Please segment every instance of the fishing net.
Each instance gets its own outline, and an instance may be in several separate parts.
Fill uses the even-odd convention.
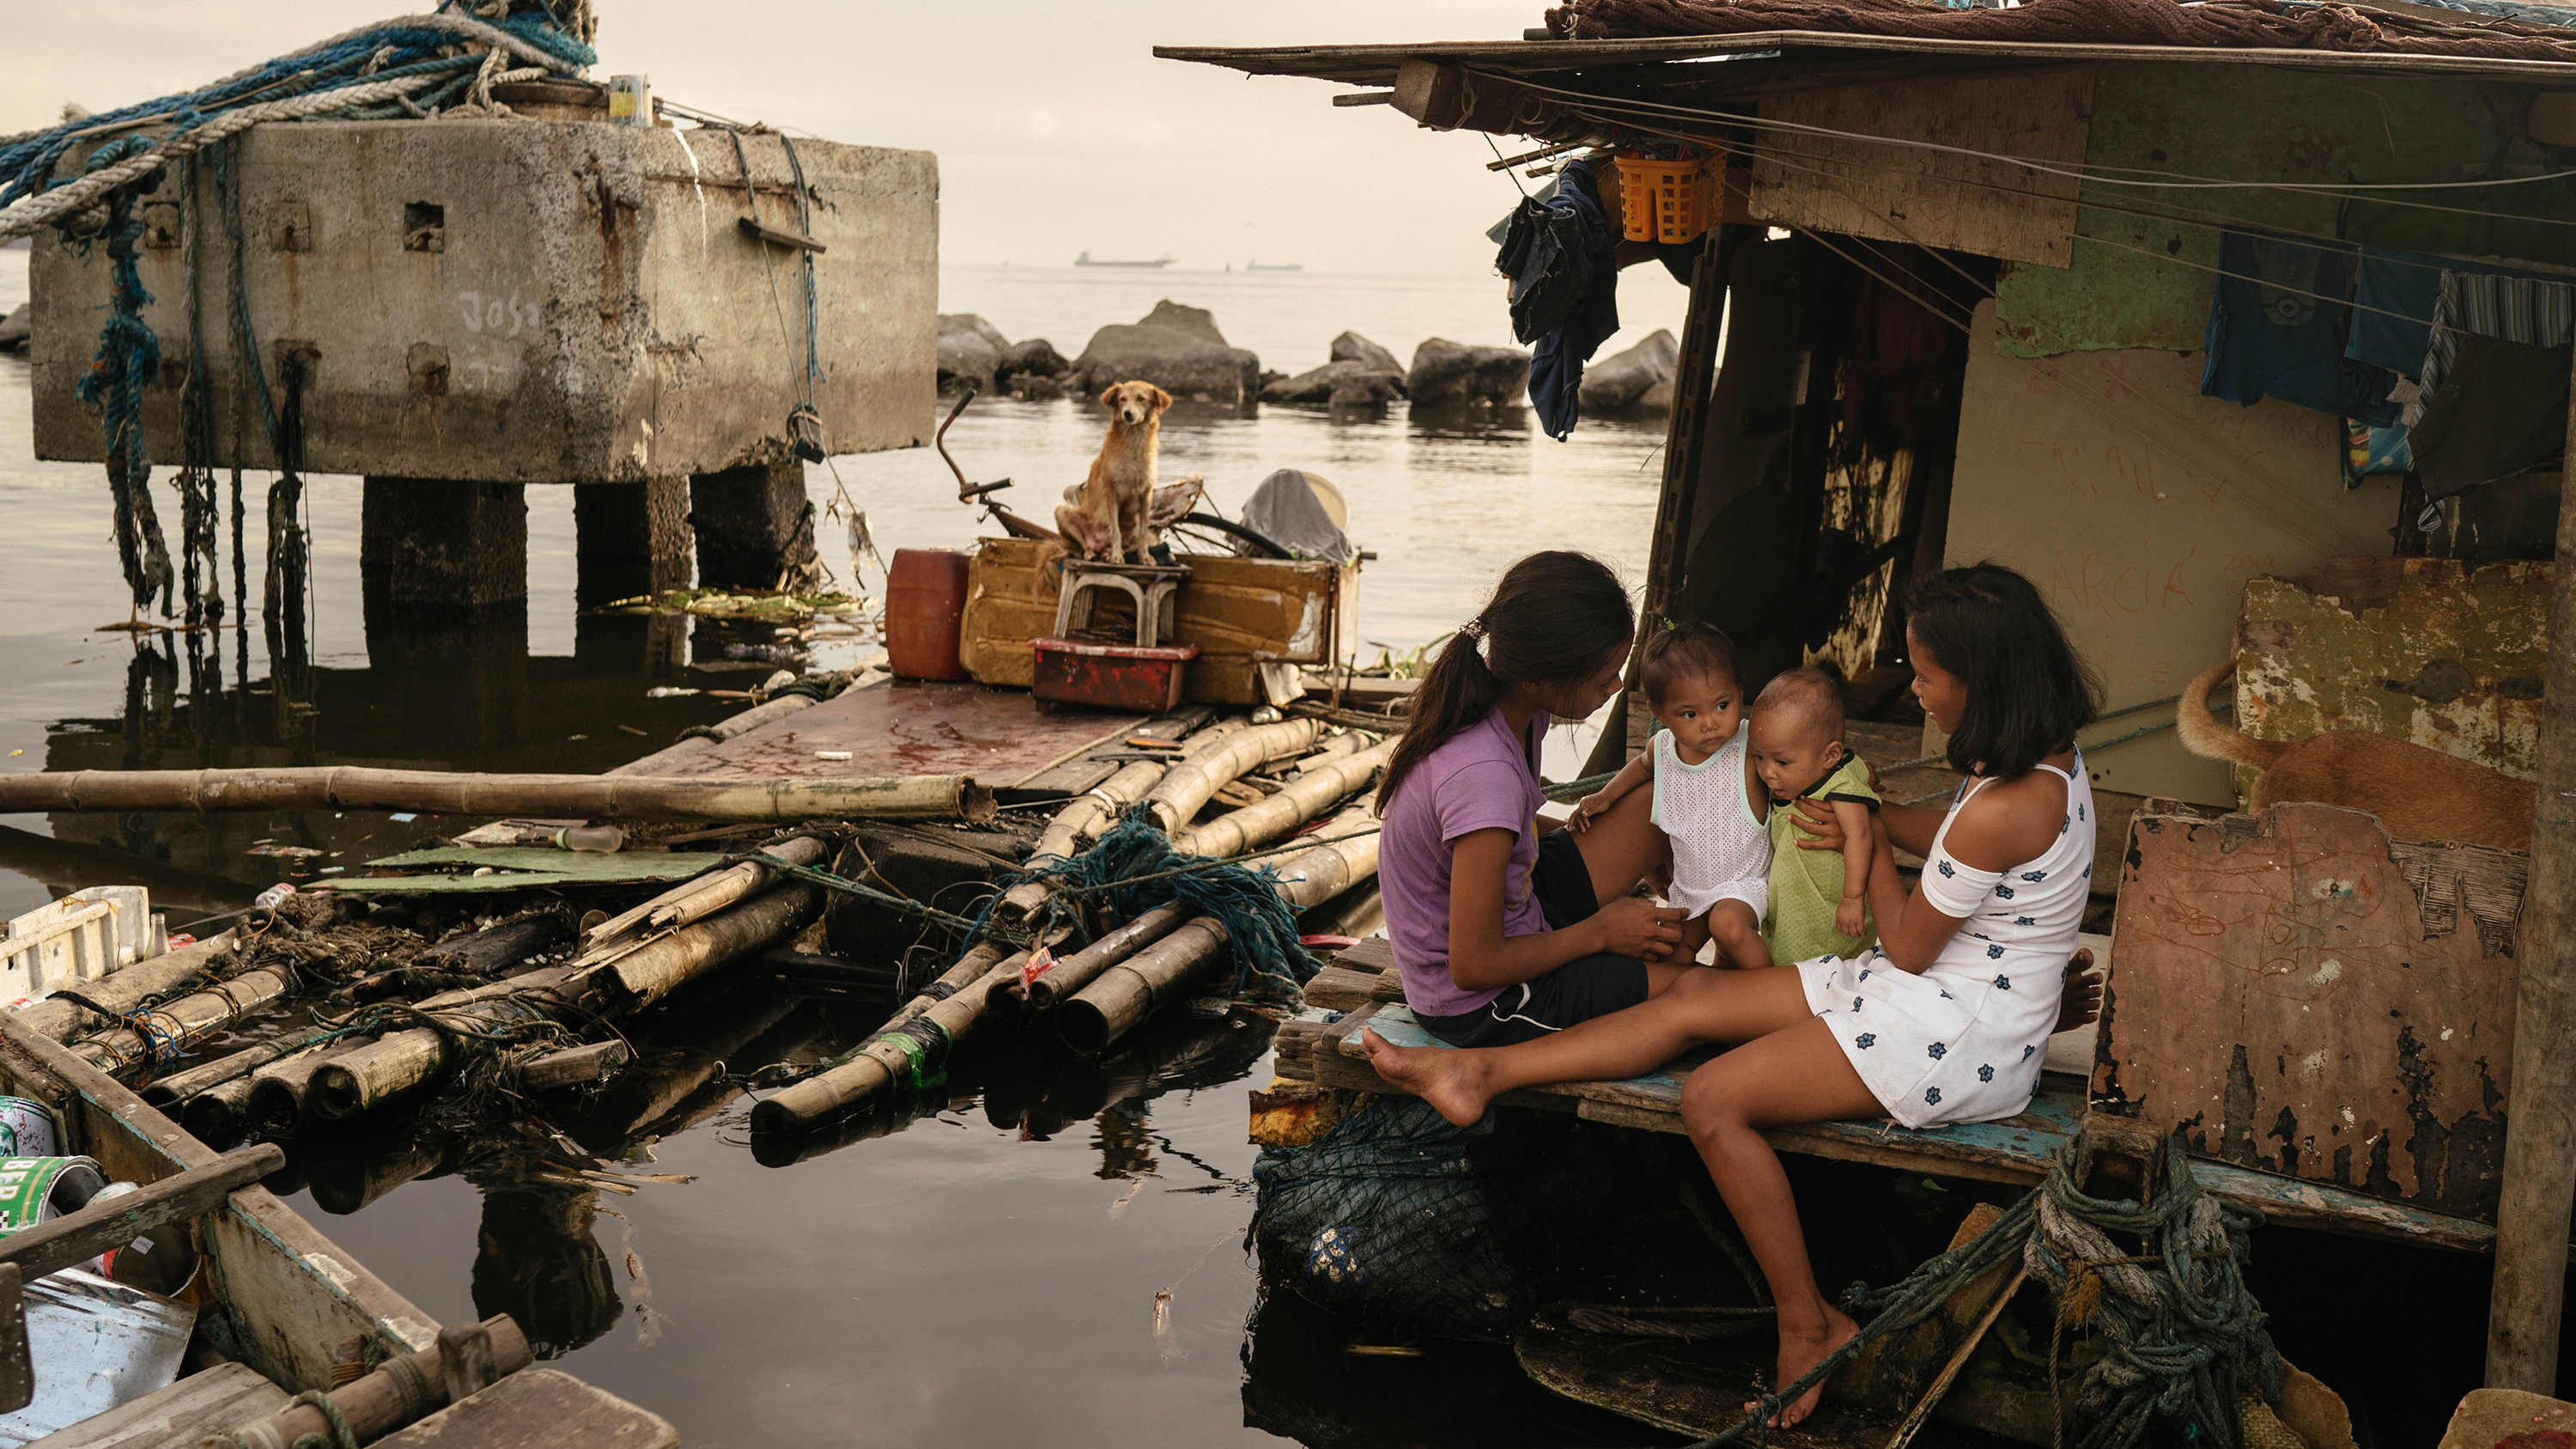
[[[1360,1318],[1372,1326],[1453,1338],[1504,1339],[1519,1329],[1545,1293],[1563,1237],[1603,1208],[1609,1175],[1572,1123],[1527,1113],[1491,1113],[1472,1127],[1454,1127],[1416,1098],[1377,1095],[1311,1147],[1265,1150],[1253,1170],[1259,1194],[1251,1230],[1269,1284],[1283,1284],[1316,1305]]]

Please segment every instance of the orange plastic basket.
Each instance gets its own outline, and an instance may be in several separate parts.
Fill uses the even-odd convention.
[[[1625,238],[1629,240],[1668,243],[1686,242],[1703,234],[1716,218],[1715,176],[1709,157],[1703,154],[1672,162],[1622,153],[1616,159],[1622,187]]]

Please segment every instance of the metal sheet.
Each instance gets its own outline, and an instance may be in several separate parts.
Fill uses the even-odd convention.
[[[0,1418],[0,1445],[14,1448],[164,1388],[174,1381],[196,1316],[196,1309],[74,1269],[28,1283],[25,1292],[30,1353],[36,1381],[36,1399],[28,1407]]]
[[[836,698],[715,745],[672,768],[673,776],[732,778],[967,774],[989,788],[1015,785],[1067,759],[1113,743],[1146,721],[1147,716],[1086,713],[1041,713],[1030,695],[963,684],[892,681],[844,692]],[[827,751],[847,758],[821,758]]]

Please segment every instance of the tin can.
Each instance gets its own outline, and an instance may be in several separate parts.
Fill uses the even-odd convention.
[[[107,1184],[95,1160],[85,1156],[32,1156],[0,1159],[0,1235],[10,1234],[81,1208]]]
[[[608,100],[608,118],[612,124],[650,126],[655,124],[649,76],[644,75],[618,75],[610,78]]]
[[[46,1104],[28,1099],[0,1096],[0,1158],[47,1157],[55,1154],[59,1136],[53,1111]]]

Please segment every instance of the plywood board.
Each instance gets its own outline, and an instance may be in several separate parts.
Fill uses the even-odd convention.
[[[1754,217],[1784,226],[1933,246],[2060,268],[2070,266],[2078,188],[2089,139],[2094,77],[2090,67],[2062,71],[1924,79],[1797,92],[1761,101],[1763,127],[1755,154],[1750,205]],[[1850,137],[1902,138],[1961,149],[1953,152]],[[1992,156],[2020,157],[2056,169],[2038,172]]]
[[[2454,560],[2380,557],[2337,560],[2292,578],[2258,578],[2248,583],[2237,657],[2236,726],[2259,739],[2286,741],[2334,730],[2365,730],[2403,739],[2528,781],[2535,779],[2543,676],[2548,646],[2552,565],[2545,562],[2503,562],[2472,569]]]
[[[716,744],[669,768],[673,776],[744,778],[964,774],[989,787],[1008,787],[1116,741],[1146,721],[1147,717],[1078,711],[1042,713],[1029,695],[966,684],[887,681],[857,689]],[[848,758],[825,759],[827,751]]]
[[[1354,608],[1357,571],[1326,562],[1192,556],[1193,577],[1178,590],[1173,642],[1197,645],[1202,652],[1186,672],[1184,698],[1213,705],[1265,703],[1257,671],[1262,664],[1328,664],[1339,659]],[[969,570],[969,589],[961,637],[961,659],[976,681],[989,685],[1026,689],[1033,675],[1030,640],[1052,633],[1057,606],[1058,570],[1031,540],[981,539]],[[1302,676],[1292,670],[1284,681],[1289,689],[1303,689]]]
[[[2111,978],[2092,1090],[2094,1105],[2179,1129],[2193,1153],[2460,1217],[2491,1219],[2498,1194],[2511,1069],[2515,962],[2507,953],[2528,869],[2527,857],[2470,846],[2393,847],[2370,815],[2321,805],[2282,805],[2259,814],[2209,818],[2159,802],[2137,814],[2117,910]]]
[[[2028,574],[2060,614],[2076,647],[2100,674],[2113,709],[2169,697],[2229,650],[2249,578],[2307,570],[2332,559],[2385,552],[2398,506],[2393,482],[2342,487],[2338,420],[2270,398],[2250,408],[2198,395],[2204,356],[2145,349],[2071,353],[2035,361],[2003,354],[1990,301],[1974,317],[1946,547],[1949,565],[1995,560]],[[2189,756],[2168,730],[2086,755],[2097,788],[2231,806],[2237,798],[2226,765]],[[2123,730],[2171,718],[2141,711]]]

